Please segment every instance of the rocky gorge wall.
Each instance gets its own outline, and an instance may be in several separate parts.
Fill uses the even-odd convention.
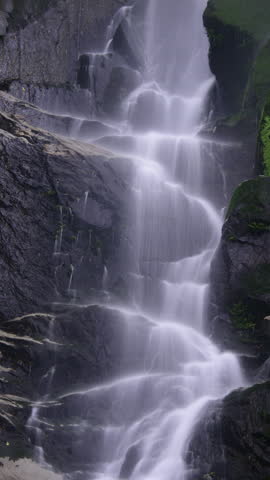
[[[1,252],[1,311],[1,411],[2,431],[0,447],[0,456],[15,459],[31,455],[31,431],[24,428],[30,415],[32,402],[41,398],[46,394],[49,371],[57,366],[57,370],[50,385],[52,396],[57,396],[71,385],[81,387],[106,377],[118,363],[119,334],[116,320],[112,330],[111,316],[96,305],[98,296],[102,302],[105,265],[111,271],[109,289],[112,295],[124,295],[124,282],[121,265],[125,258],[125,252],[129,247],[129,240],[123,236],[127,223],[125,207],[129,176],[118,173],[122,161],[104,150],[62,139],[30,126],[1,112],[0,134],[1,150],[1,203],[0,208],[1,230],[0,236]],[[68,461],[59,447],[51,451],[51,455],[59,454],[56,458]],[[56,444],[66,448],[65,443],[54,440]],[[86,305],[81,307],[73,304],[73,297],[79,304]],[[50,419],[55,415],[50,411]]]
[[[233,335],[228,342],[225,337],[226,346],[243,336],[241,344],[249,344],[249,335],[256,345],[256,333],[265,344],[265,354],[262,345],[259,363],[268,355],[268,328],[264,318],[267,314],[269,306],[267,301],[268,281],[268,223],[269,207],[267,151],[269,134],[267,129],[268,107],[270,88],[270,79],[268,72],[270,56],[268,52],[270,9],[267,2],[261,2],[257,5],[250,1],[246,2],[244,9],[241,0],[234,2],[219,0],[209,0],[204,16],[204,20],[210,43],[209,59],[211,68],[217,79],[216,108],[216,116],[213,129],[214,135],[230,140],[237,139],[242,143],[236,168],[241,170],[244,161],[251,169],[251,179],[237,188],[227,209],[221,244],[212,267],[213,283],[213,303],[226,313],[217,324],[217,329],[222,325],[231,324]],[[250,344],[247,349],[255,350]],[[247,169],[244,179],[248,178]]]
[[[109,377],[120,362],[121,320],[117,314],[97,304],[96,298],[104,299],[104,267],[110,270],[110,284],[105,287],[117,299],[128,295],[122,264],[132,246],[132,228],[129,224],[126,200],[130,186],[131,167],[126,160],[102,149],[63,138],[75,134],[73,113],[78,107],[88,118],[93,107],[93,89],[84,62],[90,62],[88,50],[99,51],[104,41],[105,29],[116,10],[127,2],[120,0],[81,0],[13,1],[1,0],[0,5],[0,144],[1,165],[0,228],[1,300],[0,315],[1,371],[0,388],[2,432],[0,443],[0,457],[19,461],[16,473],[23,480],[30,468],[36,476],[36,465],[22,465],[20,459],[33,456],[33,444],[38,441],[34,427],[25,429],[35,400],[46,397],[50,373],[54,371],[50,385],[53,399],[59,398],[72,383],[78,389]],[[192,480],[267,480],[270,475],[269,444],[269,320],[265,319],[270,313],[270,180],[266,174],[270,148],[268,125],[270,81],[270,61],[268,31],[270,11],[267,1],[242,0],[210,0],[204,18],[210,42],[210,66],[218,81],[213,97],[214,113],[205,135],[232,144],[220,150],[221,165],[226,178],[228,196],[243,179],[250,178],[237,189],[228,208],[221,243],[212,267],[211,333],[222,347],[240,352],[247,372],[255,386],[250,389],[233,393],[211,411],[201,423],[191,444],[189,454],[194,468]],[[42,418],[47,425],[43,441],[46,459],[60,472],[83,470],[87,462],[98,462],[98,436],[89,428],[85,428],[83,437],[72,425],[102,414],[103,410],[89,412],[86,404],[81,407],[81,418],[72,418],[71,412],[77,409],[77,398],[66,397],[48,404],[44,399]],[[107,57],[101,61],[95,94],[104,113],[113,111],[117,102],[135,86],[139,60],[125,37],[125,26],[120,26],[114,40],[116,53],[126,59],[124,67]],[[88,119],[80,127],[87,135],[109,128]],[[0,467],[7,480],[12,468],[5,460]],[[64,117],[55,115],[68,107],[70,112]],[[71,304],[75,295],[77,305]],[[89,455],[88,443],[93,446]]]
[[[0,29],[0,88],[22,99],[53,110],[64,110],[68,104],[82,104],[82,109],[85,102],[89,104],[84,95],[76,89],[76,80],[79,55],[90,46],[93,51],[102,49],[104,40],[104,32],[113,15],[121,6],[126,4],[126,0],[77,0],[45,0],[40,1],[28,0],[2,0],[2,17],[6,22],[5,28]]]
[[[211,268],[212,287],[210,308],[211,334],[221,347],[239,352],[249,382],[254,385],[248,389],[233,393],[211,409],[198,427],[190,446],[191,463],[195,470],[195,478],[226,480],[267,480],[270,474],[269,441],[269,409],[270,393],[269,378],[270,331],[269,327],[270,301],[270,240],[269,217],[270,213],[269,144],[270,139],[269,120],[270,68],[269,33],[270,7],[267,1],[258,2],[237,0],[210,0],[203,17],[210,43],[209,59],[211,68],[217,80],[214,98],[215,113],[211,129],[214,136],[229,141],[239,141],[241,145],[233,168],[241,172],[245,181],[237,187],[227,208],[221,241]]]
[[[0,33],[0,159],[1,180],[0,211],[1,276],[0,289],[0,322],[1,366],[0,393],[1,401],[0,478],[27,480],[37,478],[63,478],[44,471],[34,463],[23,459],[37,459],[42,443],[46,460],[60,472],[82,469],[90,460],[87,444],[94,441],[90,427],[83,435],[67,421],[73,410],[70,398],[61,401],[47,400],[48,387],[53,400],[73,386],[78,389],[111,376],[120,362],[121,320],[114,312],[102,307],[106,295],[123,298],[127,293],[123,267],[131,244],[126,197],[129,190],[131,168],[124,158],[118,157],[103,149],[68,139],[77,128],[77,120],[70,116],[55,115],[49,112],[52,102],[58,111],[70,104],[74,104],[74,111],[84,111],[85,120],[79,123],[81,136],[98,135],[111,129],[98,122],[87,120],[91,112],[91,94],[89,90],[82,91],[76,84],[79,54],[85,49],[99,48],[105,37],[105,28],[123,2],[117,1],[95,2],[86,0],[82,1],[15,2],[2,2],[0,6],[6,22]],[[41,400],[38,412],[49,429],[40,437],[40,425],[35,418],[35,402]],[[84,422],[86,412],[82,410],[82,419],[72,423]],[[110,271],[110,277],[105,286],[106,271]],[[38,104],[46,107],[46,111],[39,108]],[[97,454],[93,447],[92,457]]]

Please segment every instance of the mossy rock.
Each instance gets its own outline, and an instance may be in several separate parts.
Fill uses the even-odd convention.
[[[236,118],[240,115],[246,115],[251,123],[255,118],[259,119],[270,91],[270,44],[269,39],[270,5],[269,0],[261,0],[257,3],[252,0],[209,0],[207,8],[204,14],[204,20],[210,43],[210,64],[212,71],[216,74],[218,83],[221,88],[221,96],[228,110],[228,114]]]
[[[245,389],[241,389],[234,391],[227,396],[224,401],[226,404],[230,404],[234,403],[236,399],[239,399],[239,405],[243,405],[253,400],[254,396],[261,398],[266,395],[269,398],[270,386],[270,381],[259,384],[255,384],[250,387]],[[263,422],[269,422],[269,412],[264,410],[261,413],[260,417]]]
[[[270,40],[266,45],[261,48],[255,62],[251,78],[251,85],[253,88],[258,102],[259,102],[260,106],[264,106],[265,103],[269,94],[270,88]]]
[[[256,177],[257,178],[243,182],[235,191],[231,200],[227,213],[227,218],[233,214],[237,214],[237,216],[247,220],[249,225],[252,226],[252,221],[255,227],[257,221],[259,227],[262,223],[267,226],[270,222],[270,178],[263,176]]]
[[[266,176],[270,176],[270,96],[268,95],[267,99],[263,108],[259,127],[257,147],[257,159],[258,171]]]
[[[265,327],[263,320],[265,316],[269,315],[270,301],[270,258],[269,254],[270,230],[270,177],[260,176],[254,179],[243,182],[236,190],[231,200],[227,214],[227,220],[224,226],[223,235],[223,244],[226,266],[230,280],[228,298],[226,304],[226,310],[229,315],[231,323],[242,342],[254,343],[258,345],[269,344],[269,339],[264,332]],[[265,352],[268,347],[262,347]]]
[[[270,297],[270,264],[261,264],[252,270],[242,275],[241,288],[245,296],[252,298],[252,297],[257,298],[268,296]]]
[[[230,310],[230,317],[234,327],[239,330],[244,331],[251,331],[255,328],[256,324],[252,315],[249,311],[248,307],[242,301],[238,301],[233,304]]]
[[[255,284],[251,283],[248,286],[248,275],[247,278],[239,278],[239,289],[235,292],[234,299],[228,303],[228,315],[230,322],[231,334],[238,347],[246,349],[253,352],[253,354],[258,355],[259,362],[261,363],[268,357],[269,345],[269,340],[265,332],[263,319],[267,313],[268,309],[268,304],[255,297],[256,295],[262,287],[262,283]],[[270,276],[269,275],[266,283],[269,285]]]
[[[235,114],[228,117],[227,117],[220,122],[221,124],[222,125],[226,127],[233,128],[239,125],[242,119],[242,115],[241,112],[239,112]]]
[[[257,42],[263,42],[269,35],[270,13],[270,5],[269,0],[261,0],[257,2],[253,0],[210,0],[208,3],[207,12],[207,16],[213,16],[221,21],[226,25],[230,25],[238,28],[242,31],[246,32],[252,36]]]
[[[246,90],[256,54],[257,46],[257,42],[253,36],[248,32],[240,28],[236,21],[230,22],[223,18],[222,15],[218,15],[216,6],[217,0],[209,0],[207,8],[204,13],[204,24],[206,28],[210,44],[209,57],[210,68],[216,77],[222,102],[225,107],[225,113],[229,116],[237,116],[241,113],[246,94]]]

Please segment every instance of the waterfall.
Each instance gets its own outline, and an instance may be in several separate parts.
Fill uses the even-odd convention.
[[[220,351],[207,334],[211,260],[220,241],[224,200],[222,172],[213,152],[214,142],[199,135],[208,117],[208,99],[215,82],[208,65],[208,39],[201,19],[208,0],[140,0],[132,6],[121,7],[108,27],[103,50],[82,55],[82,68],[79,85],[91,91],[93,120],[76,118],[71,137],[78,138],[85,121],[83,141],[86,140],[89,124],[96,127],[87,140],[112,150],[116,154],[108,157],[105,164],[127,165],[130,183],[128,205],[131,227],[127,220],[123,234],[132,243],[127,249],[130,256],[127,260],[123,283],[128,293],[120,302],[111,286],[117,266],[101,262],[100,245],[95,238],[95,232],[89,229],[88,249],[93,245],[97,252],[97,265],[102,267],[101,294],[95,301],[96,285],[89,306],[77,289],[76,280],[79,263],[72,254],[66,280],[66,302],[76,317],[75,308],[93,307],[99,315],[74,327],[93,322],[95,327],[90,341],[99,342],[99,321],[103,315],[113,323],[119,337],[115,376],[105,383],[94,385],[85,390],[60,393],[56,401],[66,401],[62,416],[72,417],[66,428],[73,428],[67,439],[74,438],[74,460],[72,472],[64,474],[66,480],[190,480],[194,478],[191,465],[187,463],[190,441],[198,423],[212,402],[222,399],[229,392],[246,384],[237,356],[230,352]],[[43,452],[43,436],[38,401],[27,424],[37,444],[40,463],[45,464],[46,445]],[[65,209],[60,205],[58,229],[55,242],[54,257],[61,260],[65,244]],[[113,92],[108,89],[112,76],[114,89],[125,73],[133,86],[127,94],[118,91],[119,109],[110,108]],[[84,191],[76,205],[84,221],[97,203],[90,190]],[[95,353],[95,344],[88,347],[98,365],[104,352]],[[78,232],[73,243],[78,246],[84,236]],[[107,111],[102,103],[107,95]],[[86,344],[89,337],[80,332]],[[85,449],[89,458],[85,466]],[[106,211],[96,210],[101,217]],[[59,303],[55,309],[67,307]],[[88,261],[89,269],[96,267]],[[53,379],[58,366],[52,372]],[[57,425],[64,430],[65,424]]]
[[[123,369],[111,382],[80,393],[91,408],[105,402],[109,406],[98,427],[102,434],[100,460],[90,478],[106,480],[121,478],[136,480],[185,480],[189,475],[186,459],[189,441],[197,423],[210,401],[220,399],[230,391],[245,384],[237,357],[233,353],[220,351],[206,335],[210,264],[220,239],[222,219],[218,188],[210,196],[209,184],[214,191],[217,166],[211,154],[211,142],[203,140],[199,134],[206,116],[208,95],[214,83],[208,64],[208,40],[202,24],[202,17],[207,0],[148,0],[145,12],[143,35],[138,41],[144,58],[141,84],[124,100],[123,109],[125,118],[118,127],[119,135],[98,141],[103,145],[109,145],[119,153],[124,151],[125,139],[129,139],[128,153],[133,165],[133,181],[130,203],[130,210],[135,228],[132,269],[129,273],[131,295],[129,305],[110,305],[124,319]],[[112,22],[109,28],[110,38],[115,30]],[[127,372],[124,366],[126,363],[133,365]]]

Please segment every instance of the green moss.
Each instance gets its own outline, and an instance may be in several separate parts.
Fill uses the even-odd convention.
[[[235,191],[230,202],[227,213],[227,217],[231,215],[234,210],[246,210],[248,213],[250,206],[252,211],[257,211],[260,206],[256,198],[257,189],[257,185],[253,183],[252,185],[250,181],[246,181],[241,184]]]
[[[54,237],[56,241],[60,236],[66,226],[66,225],[60,222],[57,224],[57,228],[55,232],[54,233]]]
[[[263,150],[264,174],[270,176],[270,116],[267,115],[263,120],[261,129],[260,134],[260,139],[262,144]]]
[[[242,280],[242,284],[243,288],[250,297],[256,297],[265,295],[270,293],[270,264],[261,264],[256,267],[253,271],[249,272],[244,276]]]
[[[220,19],[223,23],[237,27],[241,30],[250,34],[254,37],[256,41],[260,42],[269,36],[270,12],[270,5],[269,0],[260,0],[256,2],[255,0],[210,0],[208,5],[207,14],[209,16],[214,16]]]
[[[230,57],[234,58],[234,51],[238,51],[238,60],[234,65],[234,70],[231,74],[232,83],[228,82],[226,71],[222,73],[226,86],[226,94],[229,95],[234,107],[231,111],[236,113],[236,121],[240,111],[245,112],[251,124],[254,120],[254,116],[261,113],[270,90],[270,44],[269,35],[270,13],[270,0],[261,0],[257,2],[253,0],[209,0],[204,16],[211,48],[217,51],[216,56],[220,49],[220,56],[225,50],[225,62],[229,62]],[[219,30],[225,35],[224,41],[220,37]],[[215,64],[219,65],[217,59]],[[236,69],[239,64],[239,70]]]
[[[232,128],[235,127],[241,122],[242,118],[242,113],[240,112],[237,113],[228,117],[222,121],[222,125],[227,126]]]
[[[254,329],[256,325],[253,320],[251,315],[248,311],[247,307],[240,301],[241,302],[234,303],[230,311],[230,314],[232,322],[235,328],[241,330],[252,330]]]
[[[209,39],[211,40],[211,45],[216,47],[222,44],[224,40],[223,36],[221,33],[217,33],[217,31],[213,29],[209,28],[208,27],[208,31],[207,31]]]
[[[259,52],[254,63],[253,69],[251,73],[250,82],[250,86],[255,95],[258,106],[262,109],[267,101],[267,98],[269,94],[270,88],[270,41],[259,50]]]
[[[231,235],[226,239],[229,241],[237,241],[237,237],[235,235]]]
[[[263,410],[263,411],[260,412],[260,416],[264,422],[265,423],[269,423],[270,425],[270,415],[268,411]]]
[[[265,222],[254,222],[256,221],[249,223],[248,226],[250,231],[260,233],[270,231],[270,224]]]
[[[241,337],[241,343],[252,346],[258,346],[258,339],[256,336],[255,338],[251,337],[252,338],[248,337]],[[248,332],[247,329],[246,332]]]
[[[45,192],[45,195],[49,196],[53,196],[57,195],[57,192],[53,190],[47,190],[49,191]]]
[[[235,191],[232,197],[227,213],[227,218],[236,211],[238,216],[247,220],[249,225],[255,225],[264,224],[268,226],[270,223],[270,177],[260,176],[257,178],[243,182]]]
[[[219,129],[220,128],[225,128],[223,127],[234,129],[234,128],[239,126],[240,128],[247,118],[246,111],[242,110],[237,113],[221,119],[216,123],[216,127]]]

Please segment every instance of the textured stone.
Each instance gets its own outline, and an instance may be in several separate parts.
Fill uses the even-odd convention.
[[[252,387],[246,390],[235,391],[224,399],[221,403],[209,405],[206,415],[197,426],[195,436],[189,447],[189,458],[193,474],[191,478],[195,480],[206,479],[208,474],[211,479],[226,480],[266,480],[270,474],[270,449],[269,445],[270,425],[270,383],[266,382]]]
[[[108,281],[107,288],[112,296],[119,293],[119,285],[126,284],[123,275],[126,253],[129,248],[126,202],[129,177],[127,168],[120,168],[124,159],[116,158],[109,151],[63,139],[39,129],[31,127],[14,116],[0,113],[0,145],[1,151],[0,174],[1,182],[0,212],[1,318],[0,340],[1,348],[1,371],[0,384],[2,428],[3,440],[13,446],[0,445],[0,456],[10,455],[14,459],[31,456],[32,449],[28,439],[30,432],[24,429],[30,414],[32,402],[47,395],[49,372],[57,366],[52,388],[55,393],[63,392],[71,383],[75,386],[88,385],[112,374],[112,369],[118,365],[119,336],[116,327],[112,333],[111,316],[87,305],[106,301],[103,283],[105,264],[108,271]],[[46,454],[51,461],[59,465],[61,454],[57,460],[50,449]],[[23,104],[21,108],[30,112],[34,110],[32,106]],[[75,298],[81,307],[71,306]],[[53,413],[47,418],[54,422]]]
[[[228,349],[233,347],[251,353],[257,357],[257,364],[261,364],[269,355],[270,338],[268,328],[264,318],[270,311],[270,205],[270,179],[266,177],[259,177],[255,179],[245,182],[238,187],[233,196],[228,210],[227,217],[223,230],[221,243],[212,266],[212,309],[217,315],[214,321],[214,330],[216,335]]]
[[[209,0],[207,8],[204,14],[204,22],[207,30],[210,43],[210,66],[217,79],[219,90],[219,97],[222,101],[222,108],[226,115],[239,115],[239,117],[248,117],[250,122],[254,122],[254,114],[260,116],[260,111],[264,104],[268,95],[270,79],[269,60],[268,27],[270,16],[270,10],[268,0],[263,0],[259,3],[255,3],[251,0],[246,0],[244,9],[242,0]]]
[[[76,139],[89,141],[109,134],[113,134],[116,130],[98,121],[92,120],[83,120],[66,115],[57,115],[41,109],[32,104],[19,99],[3,91],[0,91],[0,109],[1,111],[14,116],[19,120],[24,120],[30,125],[44,129],[56,134],[67,136]]]
[[[81,51],[86,50],[98,51],[103,48],[105,39],[105,30],[114,13],[121,5],[126,4],[124,0],[99,1],[93,0],[72,0],[52,2],[38,2],[31,0],[16,4],[14,21],[12,27],[3,40],[3,44],[0,53],[0,83],[4,87],[17,80],[23,85],[33,85],[45,87],[64,87],[70,84],[74,84],[76,80],[77,60]],[[33,49],[33,44],[39,47]],[[34,100],[29,97],[24,100]]]

